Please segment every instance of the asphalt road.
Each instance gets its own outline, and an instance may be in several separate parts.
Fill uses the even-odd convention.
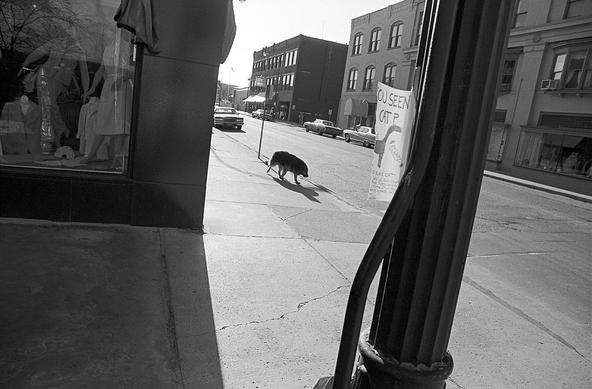
[[[309,170],[309,176],[308,180],[318,186],[328,189],[350,204],[373,214],[382,215],[388,204],[367,199],[370,178],[369,174],[373,153],[373,149],[354,142],[346,143],[342,137],[333,138],[327,135],[322,136],[311,132],[307,133],[303,128],[297,125],[266,121],[263,127],[263,135],[261,143],[261,159],[268,160],[275,151],[282,150],[289,151],[302,159],[307,163]],[[256,151],[258,150],[261,131],[261,120],[246,116],[242,132],[226,132],[230,137]],[[287,179],[293,179],[287,174]]]
[[[473,288],[484,300],[479,307],[515,317],[517,321],[532,329],[543,342],[551,341],[558,345],[554,353],[566,352],[566,364],[590,367],[592,358],[592,204],[498,180],[484,177],[469,250],[462,288]],[[329,190],[336,196],[354,206],[369,213],[381,215],[387,204],[367,201],[370,165],[374,154],[372,149],[329,137],[305,132],[302,127],[274,122],[265,122],[262,140],[261,158],[266,161],[276,150],[287,150],[301,157],[309,166],[309,182]],[[243,131],[225,134],[257,152],[261,131],[261,121],[246,116]],[[498,330],[489,322],[474,326],[462,324],[476,322],[459,317],[453,331],[463,332],[452,338],[461,339],[469,333],[488,337],[482,331],[486,328],[491,332]],[[500,354],[513,352],[511,350],[500,350]],[[473,387],[480,387],[477,378]],[[452,343],[451,348],[461,347]],[[579,378],[586,380],[586,373]],[[267,168],[262,164],[262,172]]]

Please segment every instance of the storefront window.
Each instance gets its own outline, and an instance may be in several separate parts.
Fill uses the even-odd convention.
[[[555,173],[564,174],[588,178],[592,178],[592,137],[588,136],[568,135],[559,133],[540,131],[534,131],[524,130],[521,135],[519,148],[515,164],[519,166],[539,169]]]
[[[132,33],[116,27],[114,16],[120,3],[120,0],[20,0],[0,2],[0,29],[4,39],[0,41],[0,86],[0,165],[15,167],[63,169],[118,173],[125,173],[128,158],[135,58],[135,50]],[[17,30],[11,26],[23,26]]]

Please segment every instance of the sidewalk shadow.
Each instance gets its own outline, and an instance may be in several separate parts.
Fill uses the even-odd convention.
[[[300,193],[304,196],[311,201],[319,203],[321,202],[315,197],[319,196],[318,192],[311,188],[307,188],[290,182],[287,180],[282,180],[276,177],[272,177],[274,181],[275,181],[285,188],[292,191]]]
[[[223,160],[215,150],[214,148],[210,147],[210,155],[217,159],[220,163],[229,168],[237,172],[250,176],[262,178],[265,178],[266,176],[262,174],[258,174],[254,172],[242,169],[235,166]]]
[[[175,259],[177,254],[186,248],[169,233],[165,242],[162,234],[155,229],[120,226],[76,226],[56,224],[22,224],[0,223],[0,312],[2,348],[0,355],[0,386],[6,388],[40,387],[105,388],[121,387],[122,383],[132,383],[139,388],[163,388],[198,387],[194,382],[206,382],[203,387],[222,388],[222,376],[202,237],[198,236],[191,247],[199,254],[184,255],[182,262],[190,262],[193,270],[189,275]],[[191,283],[191,290],[178,291],[170,284],[181,271]],[[176,307],[193,310],[183,315],[180,309],[173,310],[173,305],[180,297],[191,303]],[[181,357],[191,353],[200,355],[191,359]],[[184,318],[187,323],[184,327],[179,325]]]

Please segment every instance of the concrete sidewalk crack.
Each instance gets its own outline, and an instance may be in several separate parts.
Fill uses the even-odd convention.
[[[485,295],[495,301],[520,317],[524,319],[550,336],[582,357],[584,360],[589,361],[589,359],[585,356],[566,340],[539,321],[531,317],[519,308],[512,305],[507,302],[488,289],[480,285],[476,281],[465,275],[462,280]]]
[[[307,305],[312,302],[324,299],[344,288],[350,285],[342,285],[331,291],[322,296],[316,297],[302,302],[298,304],[296,309],[284,313],[277,317],[267,319],[263,320],[256,320],[244,323],[233,324],[220,327],[215,331],[220,331],[225,330],[230,328],[234,328],[243,327],[255,324],[262,324],[274,321],[283,320],[289,315],[297,313],[301,311],[303,307]]]
[[[306,209],[302,211],[295,214],[291,215],[287,217],[280,217],[280,220],[284,221],[288,221],[287,220],[303,214],[309,212],[313,210],[311,209]]]

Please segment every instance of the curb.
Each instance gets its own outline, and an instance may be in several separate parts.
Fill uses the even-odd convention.
[[[503,181],[512,183],[529,188],[534,189],[553,194],[568,197],[580,201],[588,203],[592,203],[592,196],[589,196],[582,194],[561,189],[514,177],[496,172],[492,172],[484,169],[483,175],[491,178],[496,179]]]

